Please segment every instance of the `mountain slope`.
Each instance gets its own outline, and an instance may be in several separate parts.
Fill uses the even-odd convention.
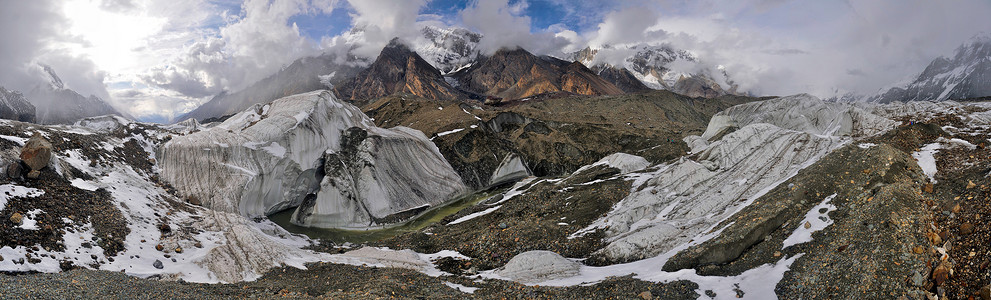
[[[964,99],[982,97],[991,95],[991,35],[982,34],[972,38],[966,43],[957,48],[953,57],[939,57],[932,61],[927,67],[916,79],[906,86],[892,88],[868,100],[884,103],[898,101],[931,100],[941,101],[951,99]]]
[[[272,75],[240,91],[230,93],[226,92],[219,94],[200,106],[174,121],[179,122],[191,118],[200,121],[211,118],[217,118],[234,114],[258,103],[266,103],[279,98],[300,93],[329,88],[343,83],[361,70],[360,62],[351,60],[344,61],[338,60],[338,56],[333,54],[323,54],[319,56],[302,58],[295,61],[287,67]]]
[[[444,78],[441,73],[397,38],[391,41],[382,51],[370,67],[362,71],[354,78],[334,90],[338,96],[358,103],[400,92],[409,93],[429,99],[440,99],[449,100],[466,98],[465,95],[450,85]]]
[[[571,63],[547,56],[539,57],[521,48],[514,49],[501,49],[491,56],[479,58],[477,62],[470,67],[452,75],[459,83],[459,87],[468,92],[480,95],[498,97],[508,99],[519,99],[547,93],[560,92],[567,92],[583,95],[614,95],[623,94],[623,90],[600,77],[580,63]]]
[[[52,68],[46,65],[41,66],[50,78],[50,84],[46,86],[38,86],[24,96],[36,107],[36,121],[41,124],[71,124],[83,118],[104,115],[125,115],[115,109],[102,99],[93,95],[85,97],[73,90],[66,88],[61,80]]]
[[[34,106],[25,99],[21,93],[0,87],[0,119],[6,119],[32,123],[36,121],[36,110]]]
[[[631,77],[639,81],[647,88],[668,90],[691,97],[713,98],[723,95],[742,95],[736,91],[733,82],[723,70],[706,66],[690,52],[683,50],[677,50],[667,46],[632,45],[609,47],[594,49],[589,47],[571,54],[571,58],[588,66],[615,85],[622,86],[624,91],[638,90],[642,89],[630,81]],[[617,57],[624,57],[621,62],[607,63],[603,57]]]

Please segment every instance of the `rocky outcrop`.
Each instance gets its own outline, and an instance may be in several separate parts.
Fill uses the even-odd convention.
[[[603,79],[611,83],[626,93],[632,93],[649,91],[650,89],[626,68],[618,68],[614,66],[605,64],[592,66],[590,69]]]
[[[422,133],[406,128],[382,129],[374,126],[371,120],[355,107],[340,101],[328,91],[317,91],[283,98],[266,105],[257,105],[214,127],[173,139],[161,147],[158,154],[162,178],[173,185],[184,197],[196,197],[204,206],[217,210],[251,216],[266,215],[307,203],[310,217],[302,218],[304,224],[352,227],[378,226],[405,220],[384,218],[410,209],[441,204],[466,190],[459,177]],[[338,208],[344,206],[363,206],[364,210],[350,210],[345,214]],[[336,164],[330,158],[346,159],[353,164]],[[368,134],[364,140],[354,140],[358,131]],[[340,218],[332,220],[320,220],[321,216]],[[382,221],[369,223],[363,220]]]
[[[447,100],[464,99],[465,95],[447,83],[439,71],[414,52],[400,40],[396,38],[387,45],[369,68],[362,71],[353,79],[334,89],[340,97],[364,105],[367,101],[400,92],[409,93],[429,99],[443,99]]]
[[[21,93],[0,87],[0,119],[6,119],[32,123],[36,121],[35,107],[25,99]]]

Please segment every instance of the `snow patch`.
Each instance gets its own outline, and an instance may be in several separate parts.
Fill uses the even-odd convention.
[[[502,207],[501,206],[501,205],[493,207],[492,207],[479,212],[474,213],[464,216],[453,221],[447,224],[448,225],[453,225],[461,223],[478,217],[486,215],[497,210]]]
[[[782,249],[795,245],[812,241],[812,234],[825,228],[834,223],[834,222],[828,215],[829,212],[835,211],[837,207],[829,203],[838,195],[836,194],[829,195],[820,203],[807,212],[806,216],[798,225],[798,226],[789,237],[784,240]],[[808,228],[804,224],[810,224]]]
[[[938,170],[934,156],[942,147],[940,143],[934,143],[926,145],[918,151],[912,153],[912,157],[917,160],[924,173],[934,184],[936,181],[934,177]]]

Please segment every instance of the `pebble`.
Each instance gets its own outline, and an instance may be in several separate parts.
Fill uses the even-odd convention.
[[[981,299],[986,300],[991,300],[991,285],[986,285],[980,289],[979,296],[980,294]]]
[[[15,224],[19,225],[22,224],[23,217],[20,213],[16,213],[16,212],[10,217],[10,221]]]
[[[967,185],[966,188],[967,189],[971,189],[977,186],[976,185],[972,180],[969,180]]]
[[[176,252],[174,253],[181,253],[183,252],[183,248],[179,247],[176,247],[174,251]]]
[[[774,257],[779,257],[783,254],[779,251],[775,251],[773,254]]]
[[[812,224],[811,223],[807,221],[807,223],[806,221],[804,225],[803,225],[805,229],[807,229],[811,228]]]
[[[509,226],[505,223],[500,223],[498,226],[502,229],[505,229]]]
[[[951,269],[948,263],[944,261],[942,262],[933,270],[932,277],[934,281],[937,286],[942,285],[949,277]]]
[[[955,213],[959,213],[962,209],[962,207],[958,204],[957,204],[952,208],[952,212]]]
[[[642,299],[647,300],[651,300],[653,299],[653,295],[648,291],[645,291],[641,293],[640,292],[639,297]]]
[[[163,263],[159,260],[155,260],[153,264],[153,268],[154,267],[157,269],[162,269],[164,268]]]
[[[968,235],[972,233],[973,233],[974,225],[970,223],[961,224],[959,230],[961,235]]]
[[[914,272],[911,279],[914,286],[918,286],[920,287],[924,285],[925,283],[925,278],[920,272],[916,271],[914,271]]]
[[[155,246],[155,249],[159,251],[163,251],[164,247],[163,245],[159,244]]]

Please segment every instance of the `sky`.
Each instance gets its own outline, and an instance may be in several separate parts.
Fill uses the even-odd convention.
[[[707,64],[721,67],[742,90],[757,95],[783,95],[807,92],[824,98],[844,93],[871,94],[914,78],[937,56],[952,54],[955,48],[981,32],[991,33],[991,0],[857,0],[835,1],[766,0],[598,0],[582,1],[558,0],[53,0],[0,0],[0,86],[24,92],[47,83],[39,64],[52,65],[67,87],[82,94],[99,96],[118,109],[144,121],[165,122],[193,109],[222,91],[236,91],[270,75],[299,58],[350,49],[354,55],[373,58],[392,37],[415,38],[421,26],[463,27],[483,34],[479,49],[488,54],[502,47],[519,46],[536,53],[559,56],[588,47],[615,47],[619,45],[664,45],[688,51]],[[622,56],[602,57],[607,63],[623,60]],[[363,35],[349,34],[353,27],[362,29]]]

